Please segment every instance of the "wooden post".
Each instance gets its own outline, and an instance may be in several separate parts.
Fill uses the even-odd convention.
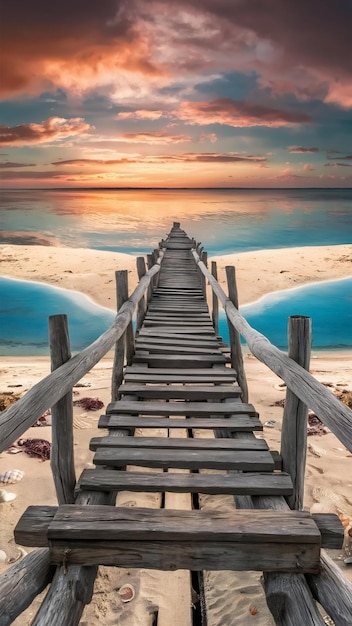
[[[212,318],[215,334],[218,335],[219,331],[218,323],[219,317],[219,309],[218,298],[214,290],[212,290]],[[214,260],[211,263],[211,272],[214,278],[217,280],[218,276],[217,275],[217,264]]]
[[[74,502],[74,490],[76,483],[74,463],[73,418],[72,387],[71,390],[52,406],[52,441],[50,462],[58,501],[59,504],[69,504]],[[51,360],[51,371],[53,371],[71,359],[71,356],[67,315],[62,315],[49,316],[49,337]]]
[[[148,304],[150,300],[153,292],[153,282],[151,279],[147,292],[147,302]],[[147,254],[147,266],[149,271],[153,266],[154,265],[153,260],[152,254]]]
[[[283,461],[283,470],[290,473],[294,487],[294,493],[286,498],[291,509],[303,509],[304,479],[306,459],[307,437],[307,422],[308,408],[288,387],[286,395],[282,424],[281,443],[281,453]],[[302,316],[292,316],[289,318],[288,329],[289,356],[301,366],[309,371],[311,344],[311,318]]]
[[[136,330],[137,332],[140,328],[142,326],[146,310],[145,296],[143,295],[141,299],[139,300],[137,310],[137,315]],[[137,272],[139,281],[146,273],[146,268],[145,261],[144,257],[137,257],[136,264],[137,262]]]
[[[240,340],[240,336],[231,323],[228,322],[230,339],[231,355],[231,365],[236,370],[238,383],[242,390],[241,398],[243,402],[248,402],[248,388],[246,376],[244,369],[242,350]],[[231,266],[225,266],[228,287],[229,299],[238,310],[239,306],[236,280],[235,267]]]
[[[206,300],[206,280],[205,275],[201,272],[200,271],[201,284],[203,292],[205,298]],[[205,266],[207,266],[207,252],[203,251],[200,256],[201,259]]]
[[[118,391],[123,379],[123,372],[125,353],[125,332],[116,342],[113,367],[112,372],[112,383],[111,394],[112,400],[117,400],[119,396]],[[128,298],[128,293],[127,270],[115,271],[116,288],[117,310],[118,312],[124,303]]]

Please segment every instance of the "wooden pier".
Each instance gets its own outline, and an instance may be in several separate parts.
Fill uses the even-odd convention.
[[[234,284],[225,297],[216,280],[216,272],[209,273],[200,246],[176,224],[150,260],[148,273],[139,259],[140,284],[131,299],[123,288],[124,273],[117,273],[120,302],[114,328],[91,350],[69,358],[69,350],[51,375],[38,384],[36,390],[18,406],[2,413],[2,446],[41,411],[51,392],[54,397],[55,460],[53,470],[59,505],[29,507],[17,524],[14,537],[19,544],[43,549],[30,554],[35,582],[29,591],[26,575],[17,564],[3,589],[22,572],[25,601],[8,609],[5,591],[0,591],[0,625],[9,625],[48,581],[53,582],[33,625],[78,624],[85,604],[90,600],[98,565],[198,572],[199,581],[206,570],[252,570],[264,572],[264,587],[276,624],[324,625],[314,600],[323,604],[323,594],[327,597],[325,609],[338,626],[348,626],[352,613],[352,585],[346,581],[341,585],[340,576],[321,547],[342,547],[343,531],[336,515],[311,515],[302,509],[302,470],[304,476],[304,455],[296,449],[305,446],[307,404],[331,424],[343,419],[347,425],[345,446],[352,443],[352,413],[345,407],[339,405],[339,419],[330,417],[336,403],[325,389],[318,391],[302,365],[281,352],[275,363],[283,378],[288,377],[292,396],[284,423],[295,420],[297,440],[293,446],[286,427],[281,455],[270,450],[261,432],[263,428],[255,408],[248,402],[245,376],[237,332],[247,323],[233,321],[237,314]],[[115,342],[115,360],[112,375],[112,399],[99,423],[103,436],[91,439],[95,469],[85,469],[76,482],[72,478],[72,441],[67,403],[72,385],[101,358]],[[123,491],[162,493],[161,508],[115,506],[116,493]],[[200,494],[230,494],[236,506],[230,512],[202,510]],[[227,346],[217,334],[217,297],[223,302],[231,327],[231,346]],[[188,494],[187,507],[165,506],[165,494]],[[210,316],[205,293],[205,278],[216,287]],[[207,625],[206,597],[203,597],[201,614],[194,623]],[[137,332],[132,331],[132,313],[137,309]],[[331,593],[332,581],[339,580],[339,594]],[[64,590],[72,584],[75,590],[68,600]],[[55,329],[56,342],[63,343],[62,331]],[[249,342],[257,340],[249,326]],[[270,366],[278,349],[268,356]],[[32,408],[30,419],[25,412],[29,404]],[[53,578],[52,564],[58,566]]]

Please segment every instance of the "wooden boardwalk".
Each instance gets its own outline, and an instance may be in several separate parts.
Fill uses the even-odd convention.
[[[291,573],[290,583],[300,589],[302,574],[318,574],[320,565],[320,547],[329,543],[322,531],[322,519],[302,511],[290,510],[284,499],[294,493],[290,474],[281,471],[280,458],[271,452],[261,433],[263,429],[254,406],[243,401],[235,370],[230,365],[228,348],[216,334],[207,306],[202,278],[191,251],[195,244],[176,223],[162,246],[165,250],[159,274],[149,301],[143,323],[136,335],[134,356],[124,372],[117,399],[109,404],[98,425],[109,433],[92,439],[90,444],[96,468],[84,470],[78,482],[82,500],[57,507],[29,507],[15,529],[15,540],[22,545],[50,547],[50,560],[57,564],[98,565],[169,570],[182,569],[201,572],[205,570],[255,570],[270,573]],[[161,509],[116,507],[87,497],[95,493],[115,495],[119,491],[164,493]],[[236,506],[232,512],[200,510],[198,494],[228,494],[234,497]],[[165,508],[165,493],[192,493],[190,510]]]

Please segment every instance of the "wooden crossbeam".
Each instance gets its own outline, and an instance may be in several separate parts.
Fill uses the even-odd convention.
[[[121,400],[109,403],[106,410],[107,414],[157,415],[166,416],[170,415],[179,416],[198,416],[231,415],[246,414],[250,416],[259,416],[252,405],[247,403],[235,402],[222,403],[216,402],[186,402],[144,402]]]
[[[263,426],[258,418],[244,415],[240,415],[233,418],[202,418],[198,417],[184,419],[186,420],[158,417],[152,418],[124,415],[101,415],[98,425],[99,428],[120,429],[127,429],[134,430],[137,428],[161,428],[172,429],[176,428],[201,429],[217,429],[226,430],[229,432],[246,432],[259,431],[263,430]]]
[[[309,514],[301,511],[275,511],[237,510],[229,512],[168,510],[90,506],[65,505],[58,508],[29,507],[20,520],[15,530],[15,541],[22,545],[49,545],[51,560],[55,563],[90,565],[98,564],[168,570],[182,569],[203,570],[248,570],[315,573],[319,572],[320,546],[321,537],[317,526]]]

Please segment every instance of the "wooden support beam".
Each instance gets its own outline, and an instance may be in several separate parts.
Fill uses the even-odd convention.
[[[248,402],[248,388],[246,376],[244,368],[242,351],[239,332],[238,332],[231,323],[228,323],[229,329],[231,352],[231,365],[237,372],[237,379],[242,391],[242,398],[243,402]],[[235,271],[235,267],[231,266],[225,266],[229,296],[230,300],[237,309],[239,308],[239,304]]]
[[[219,327],[218,323],[219,319],[219,307],[218,298],[215,292],[215,291],[212,290],[212,318],[214,329],[215,334],[218,335],[219,331]],[[211,263],[211,273],[216,281],[218,277],[217,272],[217,264],[214,260]]]
[[[117,400],[119,396],[118,391],[123,379],[123,370],[125,359],[125,333],[116,341],[115,346],[114,359],[112,371],[112,378],[111,397],[115,400]],[[122,306],[127,300],[128,295],[127,270],[115,271],[116,289],[117,311],[118,313]]]
[[[52,442],[50,458],[50,463],[57,497],[59,504],[74,503],[74,492],[76,481],[74,461],[73,414],[72,389],[53,405],[51,410],[52,416]],[[71,356],[67,315],[62,315],[49,316],[49,337],[51,360],[51,371],[55,370],[63,364],[70,360]]]
[[[137,312],[136,331],[139,331],[142,325],[145,316],[146,308],[146,302],[144,294],[139,301],[137,308]],[[136,263],[137,265],[137,272],[139,280],[144,276],[146,272],[146,268],[145,261],[144,257],[137,257]]]
[[[281,439],[281,453],[283,464],[283,469],[290,474],[294,485],[294,494],[288,497],[288,503],[291,509],[303,509],[305,468],[306,462],[307,438],[307,422],[308,410],[307,405],[298,398],[291,390],[287,389],[283,415]],[[289,318],[288,331],[289,357],[309,371],[312,334],[311,329],[311,318],[302,316],[292,316]]]

